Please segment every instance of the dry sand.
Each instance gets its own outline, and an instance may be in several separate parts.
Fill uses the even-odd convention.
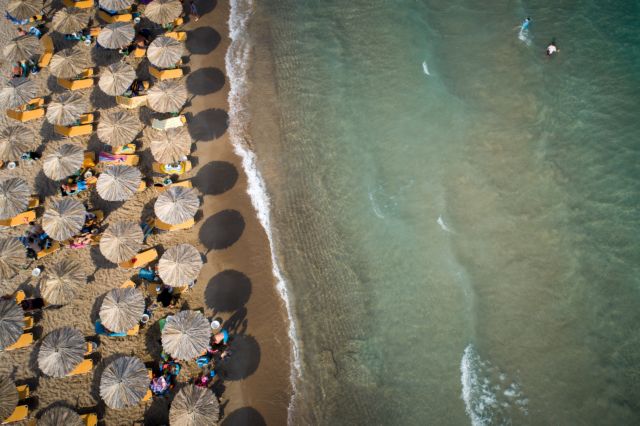
[[[223,378],[215,390],[224,391],[221,396],[225,425],[256,424],[285,425],[290,394],[290,343],[287,336],[287,321],[283,304],[275,288],[266,234],[258,221],[247,192],[246,177],[226,132],[228,116],[227,96],[229,84],[224,75],[224,56],[229,43],[227,24],[229,3],[201,0],[198,4],[202,18],[186,25],[190,73],[185,81],[193,97],[185,109],[190,132],[196,144],[191,159],[195,166],[190,175],[201,196],[202,203],[195,228],[190,230],[156,234],[147,239],[146,246],[164,249],[182,241],[194,244],[206,255],[206,263],[193,290],[181,298],[180,308],[203,309],[209,318],[215,315],[223,318],[232,335],[232,357],[220,367]],[[0,374],[8,372],[15,380],[30,383],[33,397],[32,419],[42,409],[61,402],[82,408],[96,407],[106,425],[129,425],[137,422],[156,425],[168,423],[168,401],[162,397],[124,410],[111,410],[100,402],[98,391],[100,374],[105,364],[119,354],[134,354],[147,363],[157,359],[159,331],[156,321],[171,311],[159,308],[153,315],[152,323],[137,336],[124,338],[100,337],[99,362],[91,374],[59,379],[49,378],[40,374],[37,365],[38,343],[26,349],[0,353]],[[0,283],[0,294],[6,294],[22,288],[29,295],[36,295],[37,280],[30,276],[31,267],[37,264],[46,267],[65,257],[81,263],[88,276],[88,283],[70,303],[58,309],[45,309],[35,328],[36,338],[62,326],[74,326],[88,337],[94,335],[93,326],[103,295],[133,275],[132,271],[119,268],[105,260],[96,247],[77,250],[63,249],[32,264],[12,279]],[[151,217],[157,192],[150,188],[122,204],[102,201],[93,190],[80,197],[92,208],[101,208],[106,214],[105,223]],[[95,136],[62,140],[53,134],[51,126],[42,119],[28,124],[35,132],[44,153],[63,143],[75,143],[96,151],[102,146]],[[41,160],[29,164],[22,163],[14,170],[0,169],[0,179],[16,175],[24,177],[42,194],[50,195],[53,188],[41,171]],[[112,98],[105,95],[97,87],[84,91],[98,111],[116,107]],[[45,70],[35,77],[44,90],[62,92]],[[148,142],[142,138],[141,169],[145,175],[151,176]],[[20,235],[23,228],[0,229],[0,237]],[[197,371],[195,363],[188,363],[180,380]],[[143,107],[139,112],[144,124],[149,124],[151,111]],[[8,35],[7,22],[0,24],[0,34]],[[8,119],[2,116],[0,126],[7,125]],[[3,11],[7,0],[3,0],[0,5]]]

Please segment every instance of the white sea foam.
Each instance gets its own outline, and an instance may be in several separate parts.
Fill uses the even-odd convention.
[[[422,65],[424,74],[428,76],[430,76],[431,75],[429,71],[428,66],[426,61],[423,61]]]
[[[451,230],[444,221],[444,220],[440,214],[436,222],[441,228],[443,230],[450,233],[452,232]]]
[[[270,201],[266,187],[256,163],[256,155],[249,147],[249,139],[248,124],[251,116],[246,103],[249,87],[248,70],[252,47],[250,38],[246,36],[250,19],[254,9],[254,0],[232,0],[229,21],[229,29],[231,42],[225,57],[226,72],[230,83],[230,89],[228,97],[229,107],[229,133],[235,151],[242,159],[243,168],[247,176],[248,184],[247,190],[257,214],[258,218],[268,237],[273,268],[273,273],[277,283],[277,289],[285,304],[289,320],[289,328],[288,332],[292,348],[291,380],[293,392],[289,407],[289,424],[292,423],[292,414],[296,393],[295,385],[301,373],[301,366],[296,329],[286,282],[279,267],[271,225],[270,208]]]

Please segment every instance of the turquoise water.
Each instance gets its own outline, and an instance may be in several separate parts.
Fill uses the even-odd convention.
[[[301,370],[290,419],[292,424],[348,425],[355,424],[638,424],[640,420],[640,295],[638,230],[639,183],[640,39],[637,29],[640,6],[633,1],[593,2],[352,1],[265,0],[233,3],[243,14],[254,8],[244,40],[248,49],[244,120],[251,119],[243,139],[255,153],[271,204],[271,226],[278,260],[291,299]],[[529,34],[519,38],[516,26],[527,14],[534,19]],[[551,59],[544,56],[545,45],[555,37],[561,52]]]

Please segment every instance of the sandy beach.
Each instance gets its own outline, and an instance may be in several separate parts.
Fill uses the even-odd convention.
[[[138,335],[121,338],[99,337],[100,345],[95,357],[96,365],[91,373],[72,377],[58,378],[47,377],[40,373],[37,364],[38,342],[24,349],[0,353],[0,374],[7,374],[18,383],[29,383],[31,390],[30,419],[36,418],[41,410],[53,405],[65,404],[75,408],[97,411],[104,425],[168,424],[169,398],[159,398],[120,410],[110,409],[101,402],[98,390],[101,373],[107,363],[119,355],[134,355],[146,362],[156,361],[160,348],[157,320],[170,313],[185,309],[203,309],[207,318],[220,317],[231,335],[231,357],[219,366],[220,380],[215,389],[220,396],[224,425],[286,424],[288,404],[291,396],[290,373],[290,343],[287,336],[287,319],[282,301],[275,288],[267,237],[257,218],[247,191],[246,176],[227,132],[229,82],[225,76],[225,54],[229,44],[227,23],[229,12],[229,2],[201,1],[197,3],[201,19],[185,24],[187,56],[183,60],[187,67],[186,85],[191,97],[183,111],[194,146],[190,158],[195,168],[183,179],[191,179],[202,200],[195,227],[187,230],[155,233],[146,239],[145,248],[155,247],[159,253],[178,243],[193,243],[206,258],[194,289],[181,296],[177,309],[159,308],[154,311],[150,323]],[[95,338],[94,325],[104,294],[133,276],[133,271],[120,268],[103,257],[98,246],[74,250],[66,248],[24,266],[16,276],[0,284],[1,294],[11,294],[20,288],[29,296],[37,296],[38,279],[31,276],[32,267],[42,266],[44,270],[65,258],[79,262],[87,276],[87,283],[68,304],[56,309],[47,309],[38,314],[33,334],[37,339],[62,326],[70,326],[81,330],[86,337]],[[124,202],[106,202],[93,189],[77,196],[90,207],[105,212],[105,225],[124,220],[144,220],[153,215],[153,206],[158,194],[152,186]],[[82,146],[87,150],[98,151],[102,145],[95,134],[76,138],[62,138],[54,134],[52,127],[44,118],[26,124],[35,134],[43,155],[66,143]],[[53,195],[55,187],[42,173],[42,160],[20,162],[16,169],[0,169],[0,179],[18,176],[24,178],[41,197]],[[113,99],[101,92],[97,86],[80,92],[90,100],[97,114],[117,108]],[[142,133],[138,138],[140,169],[145,176],[150,177],[153,158],[149,150],[149,141]],[[35,77],[45,98],[63,92],[45,68]],[[178,380],[185,381],[199,371],[194,361],[185,364]],[[20,227],[0,229],[0,237],[19,236],[24,230]],[[4,43],[14,27],[4,20],[0,26]],[[139,118],[148,125],[153,114],[142,107]],[[0,126],[13,124],[3,113]]]

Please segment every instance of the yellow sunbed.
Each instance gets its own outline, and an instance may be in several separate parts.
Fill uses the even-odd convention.
[[[134,154],[130,154],[132,155],[122,155],[123,159],[122,160],[110,161],[100,161],[100,163],[110,165],[110,164],[117,165],[122,165],[137,166],[139,162],[139,156]]]
[[[34,322],[34,318],[31,316],[26,316],[25,315],[24,320],[23,330],[30,330],[32,327],[33,329]]]
[[[84,355],[87,356],[93,353],[97,348],[97,346],[91,341],[86,341],[86,350]]]
[[[151,400],[153,395],[151,390],[149,389],[148,389],[145,395],[142,399],[141,401],[143,402],[147,402],[147,401]]]
[[[48,66],[51,60],[54,53],[54,46],[52,38],[49,34],[44,34],[40,40],[44,51],[39,60],[38,65],[40,68],[44,68]]]
[[[174,79],[181,78],[184,74],[182,68],[163,69],[159,69],[149,64],[149,73],[156,78],[160,80]]]
[[[94,8],[94,1],[92,0],[63,0],[64,5],[68,7],[74,7],[82,9]]]
[[[129,22],[133,20],[133,17],[131,13],[128,13],[111,15],[99,8],[98,13],[98,17],[109,24],[117,22]]]
[[[175,225],[171,225],[164,222],[156,218],[154,222],[154,226],[160,230],[169,231],[173,231],[187,229],[191,228],[195,225],[195,221],[193,218],[186,221],[182,223]]]
[[[152,164],[152,168],[153,172],[160,174],[181,175],[191,170],[193,166],[189,160],[180,162],[181,168],[179,171],[166,170],[166,165],[162,163],[155,162]]]
[[[133,52],[133,56],[136,58],[142,58],[146,56],[146,48],[141,47],[137,46]]]
[[[134,268],[143,267],[157,258],[158,254],[155,248],[150,249],[139,253],[133,258],[127,261],[120,263],[119,266],[123,268],[128,269]]]
[[[71,376],[84,374],[88,373],[92,370],[93,366],[93,361],[90,359],[84,359],[76,368],[69,373],[68,372],[67,376]]]
[[[8,109],[6,112],[9,117],[19,121],[24,122],[40,118],[45,115],[45,109],[43,108],[44,102],[44,98],[34,98],[26,104],[21,107],[17,109]]]
[[[28,209],[33,209],[37,208],[40,204],[40,199],[37,197],[39,196],[32,196],[29,200]]]
[[[142,106],[147,106],[147,95],[140,95],[138,96],[129,97],[121,96],[116,96],[116,103],[120,106],[127,109],[133,109],[138,108]]]
[[[25,292],[23,290],[19,290],[14,293],[14,298],[17,304],[20,304],[24,299],[25,301],[26,296]]]
[[[33,210],[29,210],[24,212],[17,215],[10,219],[0,220],[0,226],[4,226],[13,227],[27,224],[30,222],[35,221],[36,217],[36,212]]]
[[[43,257],[55,252],[61,248],[60,244],[58,241],[54,241],[49,248],[43,249],[38,252],[37,253],[37,258],[40,259]]]
[[[122,288],[135,288],[135,283],[131,280],[127,280],[119,287]]]
[[[20,385],[16,386],[16,390],[17,390],[19,396],[19,400],[24,400],[30,397],[30,390],[29,386],[26,384],[24,385]]]
[[[136,324],[134,327],[128,330],[127,331],[127,336],[135,336],[139,334],[139,330],[140,330],[139,324]]]
[[[169,37],[181,42],[186,41],[187,37],[187,33],[183,31],[172,31],[170,32],[166,32],[163,36]]]
[[[24,348],[31,345],[33,342],[33,333],[28,332],[24,332],[20,337],[14,344],[9,346],[5,347],[5,351],[17,350],[18,349]]]
[[[182,180],[184,181],[180,181],[172,183],[168,185],[164,185],[160,184],[154,186],[157,191],[162,192],[171,187],[178,186],[188,188],[192,188],[192,185],[191,180]]]
[[[98,422],[98,417],[96,413],[88,413],[86,414],[80,415],[81,418],[84,422],[85,426],[97,426]]]
[[[115,149],[113,153],[117,155],[130,154],[134,154],[136,151],[136,145],[133,143],[129,143],[131,144],[124,145]]]
[[[11,415],[2,422],[2,424],[7,424],[17,422],[26,419],[29,413],[29,410],[27,405],[20,405],[15,408],[15,409]]]
[[[94,86],[94,78],[72,79],[67,79],[57,78],[57,82],[60,86],[72,91],[86,89]]]

